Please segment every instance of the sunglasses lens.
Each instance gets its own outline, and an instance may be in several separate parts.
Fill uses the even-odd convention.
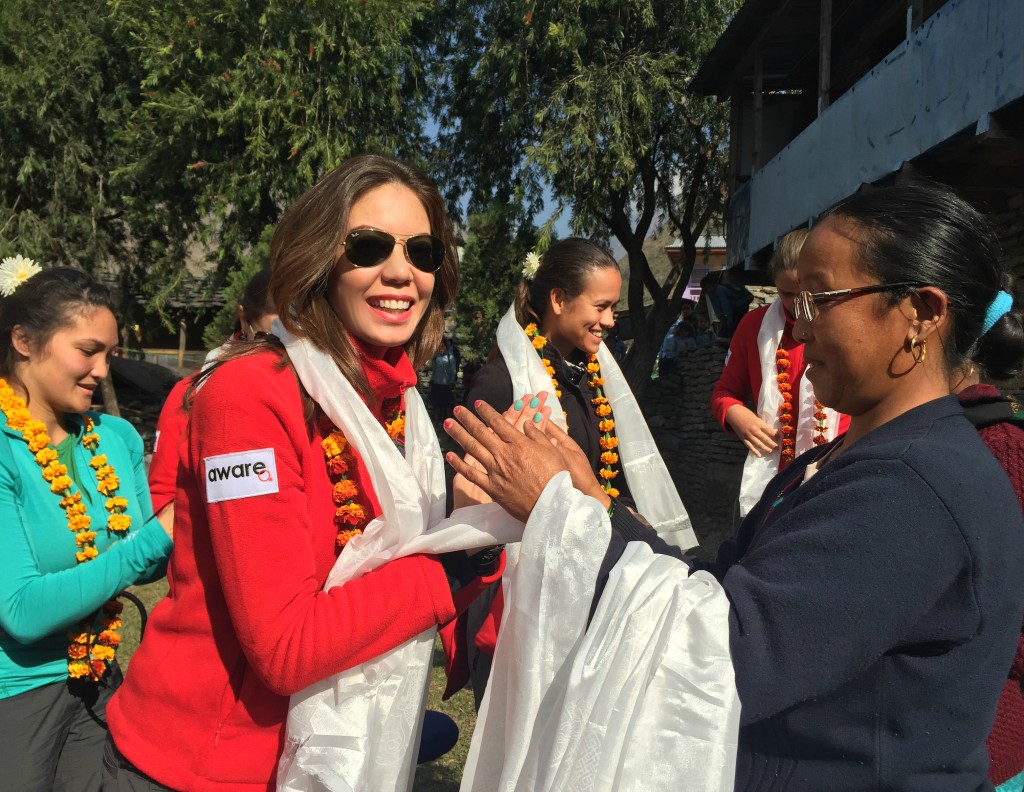
[[[442,265],[444,258],[444,247],[442,241],[430,235],[422,235],[409,238],[405,244],[407,255],[412,264],[422,271],[431,273],[437,271]]]
[[[396,243],[392,236],[378,231],[366,230],[352,232],[345,240],[345,254],[349,261],[357,267],[370,267],[380,263],[389,257]]]

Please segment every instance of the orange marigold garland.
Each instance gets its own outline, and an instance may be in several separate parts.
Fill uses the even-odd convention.
[[[618,476],[620,471],[615,468],[620,459],[617,452],[618,440],[615,434],[615,424],[610,404],[603,391],[604,380],[601,376],[601,369],[596,355],[589,355],[587,361],[588,385],[593,392],[592,404],[598,419],[598,425],[601,435],[599,442],[602,452],[600,458],[603,466],[598,473],[602,488],[611,498],[617,497],[620,493],[612,484],[612,479]],[[549,359],[543,356],[543,350],[547,344],[546,338],[539,333],[536,323],[530,323],[524,329],[532,344],[540,356],[546,371],[551,378],[556,396],[560,398],[562,394]]]
[[[81,492],[72,490],[74,483],[67,473],[67,467],[58,461],[58,455],[42,422],[32,418],[23,399],[16,394],[4,378],[0,378],[0,408],[10,429],[21,433],[52,492],[60,498],[60,507],[65,511],[69,530],[75,534],[75,556],[78,563],[86,563],[99,555],[95,545],[96,532],[91,530],[91,518],[87,515]],[[116,600],[110,600],[102,606],[101,631],[92,641],[88,620],[84,620],[73,630],[68,632],[68,673],[71,678],[92,677],[99,680],[115,658],[120,639],[121,620],[117,617],[123,606]],[[107,497],[105,507],[108,512],[107,529],[119,537],[127,535],[132,519],[127,513],[128,500],[116,494],[120,481],[105,455],[97,453],[100,441],[91,417],[85,415],[82,445],[91,452],[90,466],[95,470],[98,491]]]
[[[588,360],[588,386],[592,389],[594,396],[591,401],[595,408],[595,412],[599,419],[599,429],[602,433],[599,442],[602,452],[600,458],[603,466],[599,473],[603,490],[612,498],[618,497],[619,491],[612,485],[611,480],[618,476],[619,472],[615,467],[620,460],[617,452],[618,440],[614,433],[615,424],[610,404],[603,391],[604,380],[601,376],[600,365],[596,355],[589,355]]]
[[[385,400],[382,405],[382,414],[391,414],[390,420],[385,420],[384,426],[389,436],[396,445],[404,449],[405,439],[404,431],[405,427],[405,412],[400,408],[402,396],[399,396],[392,399]]]
[[[787,350],[781,348],[776,351],[776,363],[778,388],[782,397],[782,403],[779,408],[781,443],[779,470],[783,469],[795,458],[795,433],[792,394],[792,388],[790,371],[792,366]],[[827,416],[824,406],[815,398],[813,418],[815,422],[813,442],[817,446],[828,442],[827,433]]]
[[[359,494],[358,487],[350,475],[355,465],[355,456],[349,451],[350,445],[344,433],[339,428],[335,428],[322,440],[321,445],[325,455],[328,472],[333,484],[332,497],[336,507],[334,521],[337,528],[337,544],[341,549],[354,537],[364,532],[367,521],[366,509],[357,501]],[[385,409],[392,400],[395,406],[390,410],[391,418],[385,421],[384,426],[390,438],[399,446],[404,447],[405,412],[398,407],[401,402],[401,397],[385,402]]]
[[[348,477],[354,465],[354,457],[348,452],[349,444],[341,430],[335,428],[320,442],[325,455],[329,475],[334,483],[332,497],[336,506],[334,521],[338,530],[337,537],[337,545],[343,548],[353,537],[362,533],[365,526],[366,517],[365,510],[355,500],[359,493],[356,484]]]
[[[779,410],[781,445],[779,470],[784,469],[795,457],[795,442],[793,420],[792,387],[790,381],[789,371],[792,366],[788,353],[785,349],[779,348],[776,353],[777,381],[782,400]]]
[[[816,445],[821,445],[829,442],[827,435],[828,428],[827,423],[828,416],[823,405],[815,398],[814,404],[815,410],[813,414],[816,424],[815,423],[813,442]]]

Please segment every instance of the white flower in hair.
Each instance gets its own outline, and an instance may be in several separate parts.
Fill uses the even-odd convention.
[[[0,296],[10,296],[26,280],[43,270],[34,260],[20,255],[4,258],[0,265]]]
[[[524,265],[522,271],[522,275],[527,281],[532,281],[536,275],[541,264],[540,256],[531,250],[526,256],[524,260]]]

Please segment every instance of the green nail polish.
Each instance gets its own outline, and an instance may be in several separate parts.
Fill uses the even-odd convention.
[[[514,404],[514,408],[517,410],[521,410],[523,408],[523,404],[522,400],[517,400]]]
[[[534,423],[540,423],[542,419],[542,417],[541,413],[535,413],[533,419]]]
[[[530,406],[531,408],[535,408],[539,406],[539,400],[537,397],[533,397],[530,402]]]

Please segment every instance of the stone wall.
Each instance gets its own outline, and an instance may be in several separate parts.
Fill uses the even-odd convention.
[[[722,369],[728,348],[728,339],[720,339],[714,344],[693,350],[684,350],[676,360],[676,373],[653,381],[647,389],[641,405],[671,475],[676,484],[701,545],[699,556],[714,559],[719,543],[732,535],[736,504],[746,449],[734,435],[726,434],[713,417],[710,407],[711,394]],[[747,286],[755,298],[749,306],[751,310],[774,301],[778,293],[773,287]]]
[[[642,404],[649,425],[682,498],[701,545],[701,557],[713,558],[719,544],[732,533],[733,515],[746,449],[734,436],[726,434],[714,419],[710,409],[711,393],[721,371],[727,349],[727,341],[691,350],[683,351],[676,361],[676,373],[653,381],[647,389]]]

